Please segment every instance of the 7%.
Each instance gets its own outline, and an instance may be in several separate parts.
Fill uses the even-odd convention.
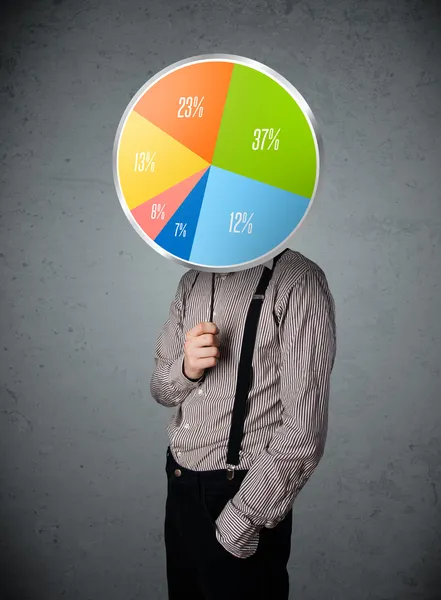
[[[181,237],[185,238],[186,236],[186,227],[187,223],[175,223],[176,228],[175,229],[175,237]]]

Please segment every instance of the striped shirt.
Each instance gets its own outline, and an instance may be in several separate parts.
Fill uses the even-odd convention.
[[[257,550],[260,529],[275,526],[289,512],[297,495],[311,475],[323,455],[327,431],[330,380],[336,349],[335,304],[324,273],[318,265],[297,251],[289,250],[279,258],[265,294],[258,326],[252,364],[252,377],[238,469],[249,470],[237,494],[225,507],[216,522],[216,538],[234,557],[247,558]],[[150,382],[151,394],[159,404],[176,409],[167,428],[171,453],[179,464],[191,470],[226,469],[227,449],[242,340],[248,306],[264,268],[261,264],[246,270],[215,275],[213,320],[219,329],[220,361],[197,382],[188,380],[183,371],[185,333],[200,322],[209,320],[212,277],[210,273],[190,270],[181,277],[167,320],[158,337],[155,348],[155,368]]]

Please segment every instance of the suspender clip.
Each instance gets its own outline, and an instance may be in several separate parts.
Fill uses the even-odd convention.
[[[263,300],[264,299],[264,295],[262,294],[254,294],[252,299],[255,300],[255,299],[259,299]]]
[[[234,466],[228,465],[227,466],[227,479],[229,480],[233,480],[234,478]]]

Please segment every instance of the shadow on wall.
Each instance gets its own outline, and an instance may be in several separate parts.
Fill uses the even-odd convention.
[[[403,580],[410,589],[409,594],[405,600],[413,600],[417,598],[421,598],[421,600],[441,600],[441,536],[439,536],[436,545],[432,548],[428,548],[420,564],[415,566],[412,574],[401,573]],[[410,590],[417,586],[428,592],[425,594],[415,593]],[[441,531],[441,516],[436,524],[434,522],[434,531]]]
[[[23,537],[23,528],[19,522],[3,520],[1,528],[0,567],[1,578],[0,585],[0,600],[37,600],[37,596],[42,600],[50,596],[48,584],[49,574],[44,559],[36,554],[35,549],[26,545],[25,541],[20,541]]]

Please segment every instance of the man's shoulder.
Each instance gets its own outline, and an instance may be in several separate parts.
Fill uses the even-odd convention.
[[[317,263],[300,252],[292,249],[287,249],[276,266],[280,279],[285,281],[290,284],[293,285],[307,273],[312,273],[321,277],[325,277],[325,274],[323,270]]]
[[[325,272],[317,263],[300,252],[289,249],[280,259],[276,267],[274,274],[274,287],[276,300],[276,304],[281,301],[289,297],[294,289],[301,295],[305,294],[315,300],[319,297],[324,298],[333,305],[334,301]]]
[[[200,272],[193,268],[189,268],[191,269],[185,271],[180,278],[179,282],[179,286],[184,294],[185,295],[187,294],[194,284]]]

